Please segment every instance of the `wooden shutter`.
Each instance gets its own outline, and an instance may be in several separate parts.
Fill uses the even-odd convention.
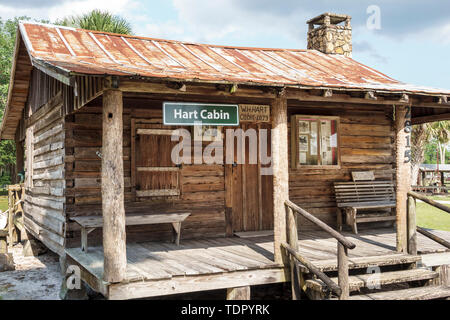
[[[134,131],[134,173],[134,179],[136,187],[136,198],[180,196],[181,192],[180,187],[180,169],[171,159],[172,149],[179,141],[171,141],[172,129],[162,129],[159,125],[135,124],[133,129]]]

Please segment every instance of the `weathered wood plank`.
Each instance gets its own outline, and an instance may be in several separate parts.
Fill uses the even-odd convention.
[[[284,270],[280,268],[262,270],[240,271],[232,273],[214,274],[210,275],[178,277],[168,280],[164,280],[156,282],[137,282],[125,284],[119,284],[111,285],[109,289],[109,299],[131,299],[156,296],[201,291],[223,289],[233,287],[246,286],[284,282],[288,280]]]

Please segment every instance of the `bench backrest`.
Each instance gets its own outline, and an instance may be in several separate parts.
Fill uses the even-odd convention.
[[[394,202],[395,198],[394,183],[391,181],[382,181],[368,181],[346,182],[335,182],[334,185],[336,200],[337,204],[352,203],[381,202]]]

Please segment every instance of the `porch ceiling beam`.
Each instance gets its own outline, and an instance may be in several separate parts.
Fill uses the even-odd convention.
[[[232,96],[237,97],[260,98],[265,98],[272,99],[276,97],[276,93],[272,92],[268,92],[259,88],[245,88],[239,87],[238,91],[236,86],[231,85],[226,87],[221,85],[196,84],[182,83],[182,85],[166,85],[172,82],[159,83],[138,81],[123,79],[120,83],[120,90],[124,92],[137,93],[167,94],[174,95],[197,95],[221,97]]]
[[[386,105],[405,105],[410,103],[403,102],[398,99],[389,99],[389,100],[379,96],[376,96],[376,93],[372,91],[367,91],[363,98],[353,97],[348,94],[344,93],[337,93],[335,90],[331,96],[319,95],[315,95],[308,92],[309,91],[287,88],[286,91],[287,91],[286,98],[292,100],[306,101],[317,102],[327,102],[334,103],[332,102],[347,103],[367,104]]]
[[[414,125],[437,121],[450,120],[450,113],[441,113],[443,114],[438,114],[425,116],[415,117],[412,118],[412,124]]]
[[[231,84],[217,84],[184,82],[180,80],[178,83],[183,85],[166,85],[175,81],[149,82],[132,79],[121,78],[119,90],[128,93],[140,93],[196,96],[225,97],[229,96],[238,97],[268,99],[273,99],[277,97],[280,88],[271,86],[263,86],[253,87],[240,85],[238,89]],[[407,94],[395,93],[391,94],[392,98],[388,98],[388,93],[383,93],[367,90],[337,90],[329,88],[311,91],[303,89],[287,87],[285,97],[289,100],[293,100],[317,102],[360,104],[389,105],[410,105],[417,107],[448,108],[450,111],[450,104],[440,103],[437,96],[433,96],[433,101],[430,100],[430,96],[411,95]],[[349,94],[351,92],[361,92],[362,97],[354,97]],[[386,97],[381,95],[386,94]]]

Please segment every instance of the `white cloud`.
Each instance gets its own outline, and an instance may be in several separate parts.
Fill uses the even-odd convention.
[[[239,40],[251,38],[260,38],[263,46],[264,40],[264,36],[269,37],[277,37],[288,38],[293,42],[292,46],[297,47],[301,44],[306,34],[306,17],[310,15],[300,10],[293,10],[292,12],[281,15],[269,11],[251,10],[240,5],[238,1],[222,0],[207,1],[197,0],[173,0],[173,4],[178,13],[178,17],[185,29],[185,33],[193,36],[195,41],[204,42],[216,42],[225,38]],[[299,33],[304,35],[299,37]]]
[[[184,31],[183,27],[176,22],[171,20],[163,23],[154,23],[152,22],[144,24],[140,29],[135,32],[140,35],[154,38],[177,39],[184,36]]]
[[[449,23],[439,26],[428,28],[417,34],[416,37],[425,40],[431,40],[435,42],[444,44],[449,45],[450,43],[450,21]]]

